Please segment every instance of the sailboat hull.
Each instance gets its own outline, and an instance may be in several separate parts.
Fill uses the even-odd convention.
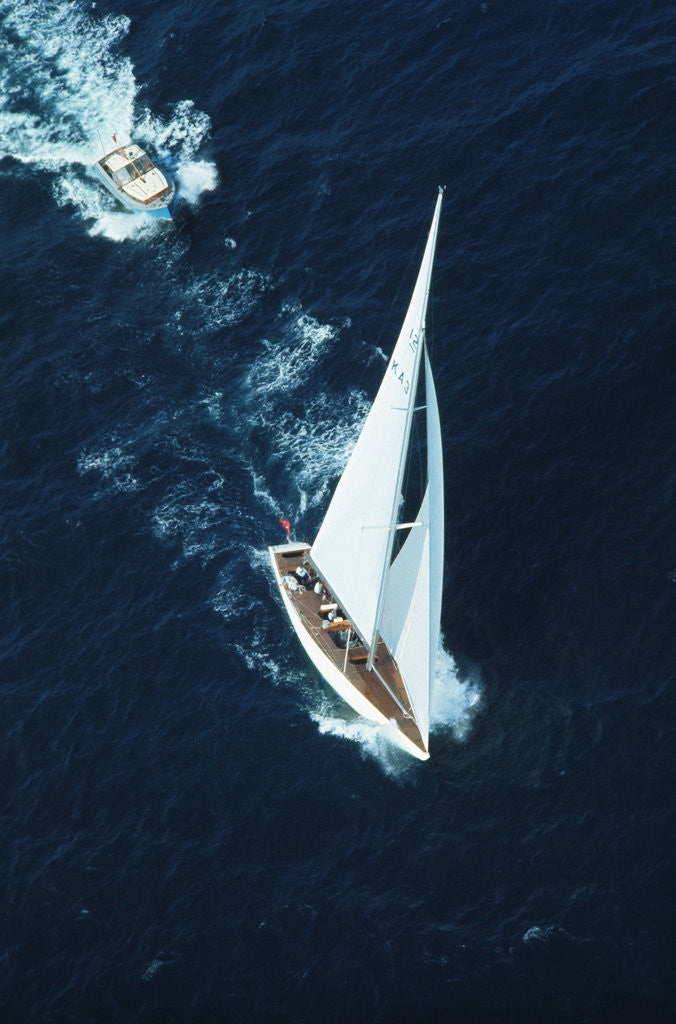
[[[384,734],[407,753],[421,760],[430,758],[413,723],[409,721],[403,723],[412,736],[407,736],[396,723],[399,711],[387,695],[380,694],[381,709],[348,678],[336,661],[345,658],[345,651],[331,657],[326,650],[326,638],[313,622],[311,615],[307,615],[299,601],[289,592],[283,582],[283,561],[295,554],[296,558],[290,558],[287,572],[303,559],[310,547],[308,543],[291,543],[268,548],[274,575],[284,607],[295,632],[308,656],[319,673],[338,695],[361,716],[382,726]],[[347,666],[347,658],[344,663],[354,677],[355,670],[353,665]],[[392,717],[388,717],[388,703]],[[364,678],[363,673],[356,682]]]

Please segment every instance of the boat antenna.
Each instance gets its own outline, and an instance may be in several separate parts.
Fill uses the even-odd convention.
[[[100,133],[100,132],[98,125],[96,129],[100,144],[102,153],[102,155],[105,155],[105,150]]]

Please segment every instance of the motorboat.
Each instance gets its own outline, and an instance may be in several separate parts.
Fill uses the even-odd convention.
[[[172,219],[170,206],[176,194],[175,186],[169,177],[155,165],[148,154],[134,142],[126,145],[119,145],[98,160],[94,166],[94,170],[101,182],[126,209],[136,212],[146,213],[158,218]],[[117,142],[116,136],[112,141]]]

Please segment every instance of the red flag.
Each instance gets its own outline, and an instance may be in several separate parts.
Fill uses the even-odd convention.
[[[290,522],[287,519],[281,518],[278,521],[286,532],[288,536],[289,532],[290,534],[291,526]]]

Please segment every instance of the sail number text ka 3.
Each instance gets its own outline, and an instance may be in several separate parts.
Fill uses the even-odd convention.
[[[392,371],[403,388],[404,394],[408,394],[410,386],[410,380],[400,368],[399,361],[393,359],[391,365]],[[408,343],[408,346],[415,355],[419,343],[418,332],[412,328]]]

